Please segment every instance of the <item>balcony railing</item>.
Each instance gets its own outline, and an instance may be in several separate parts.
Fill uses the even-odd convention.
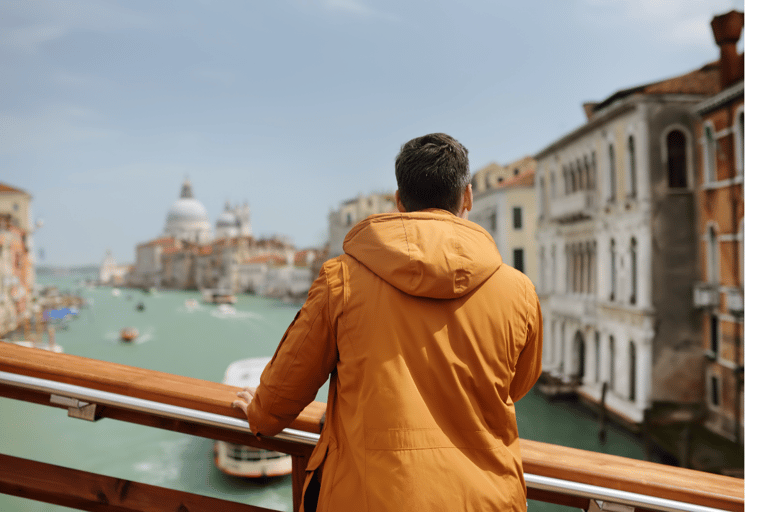
[[[580,190],[552,200],[550,207],[550,214],[553,219],[561,222],[593,217],[596,210],[596,193],[592,190]]]
[[[293,465],[293,501],[295,511],[299,508],[307,460],[319,436],[325,404],[312,402],[287,430],[274,437],[256,437],[250,433],[247,423],[230,405],[238,389],[231,386],[64,354],[0,343],[0,396],[67,409],[70,416],[87,420],[108,418],[291,454]],[[584,509],[713,512],[717,510],[740,511],[744,509],[744,481],[739,479],[521,439],[521,449],[529,499],[550,502]],[[186,510],[190,511],[223,509],[246,512],[270,512],[266,509],[114,478],[0,454],[0,492],[84,510],[125,511]]]
[[[694,283],[693,296],[694,307],[701,308],[717,308],[720,304],[720,296],[719,287],[717,283],[702,282]]]

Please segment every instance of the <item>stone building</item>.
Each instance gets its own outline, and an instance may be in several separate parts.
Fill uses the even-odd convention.
[[[702,322],[690,299],[696,277],[697,233],[695,217],[695,138],[697,118],[690,108],[718,90],[720,71],[716,61],[681,76],[618,91],[601,102],[584,104],[587,122],[558,139],[537,154],[536,189],[539,202],[538,259],[542,272],[539,290],[544,318],[543,384],[550,392],[569,390],[591,403],[602,403],[613,416],[630,426],[637,426],[654,407],[694,408],[699,404],[704,380],[700,343]]]
[[[121,286],[126,284],[126,276],[131,269],[131,265],[121,265],[117,264],[109,249],[107,251],[105,257],[99,269],[99,283],[103,285]]]
[[[32,196],[25,191],[0,182],[0,337],[16,329],[24,319],[29,318],[35,279],[33,247],[32,241],[33,227],[30,220],[31,202]]]
[[[705,426],[713,432],[737,443],[744,443],[744,403],[743,382],[744,360],[743,340],[744,304],[744,137],[745,133],[744,92],[744,54],[739,55],[736,49],[744,22],[744,13],[734,11],[714,18],[712,25],[715,40],[720,48],[720,92],[692,108],[702,118],[696,127],[696,198],[698,217],[696,230],[699,249],[698,267],[701,280],[695,284],[693,297],[694,305],[701,310],[705,375]]]
[[[539,262],[536,256],[538,248],[536,238],[537,222],[537,208],[534,184],[535,174],[535,161],[527,156],[527,164],[522,172],[514,174],[500,182],[495,179],[496,173],[491,181],[491,185],[480,192],[474,192],[474,204],[468,220],[478,223],[491,234],[502,257],[503,262],[523,272],[538,286],[540,281],[539,272]],[[486,181],[475,174],[472,181]]]
[[[342,203],[338,209],[330,212],[328,217],[329,231],[329,241],[328,258],[332,258],[343,254],[343,242],[346,235],[355,224],[372,214],[392,212],[397,211],[394,193],[376,193],[351,199]]]
[[[493,162],[476,171],[472,177],[472,188],[474,194],[480,194],[490,189],[497,188],[500,184],[509,180],[520,174],[523,174],[535,168],[536,163],[533,157],[526,156],[501,167],[498,163]]]

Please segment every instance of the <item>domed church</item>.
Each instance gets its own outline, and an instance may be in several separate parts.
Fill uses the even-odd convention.
[[[180,196],[171,207],[168,213],[164,230],[164,235],[179,239],[201,244],[209,242],[211,237],[211,228],[206,210],[202,203],[194,198],[191,184],[188,179],[183,182]]]

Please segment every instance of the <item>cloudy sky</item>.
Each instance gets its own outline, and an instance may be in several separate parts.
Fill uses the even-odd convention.
[[[168,210],[188,176],[214,224],[226,201],[250,203],[254,235],[284,234],[300,247],[321,245],[325,240],[328,211],[356,195],[396,189],[392,163],[401,143],[415,136],[439,130],[453,135],[469,148],[472,171],[494,161],[502,164],[543,149],[549,143],[584,122],[582,102],[606,98],[616,90],[688,72],[718,58],[709,23],[713,15],[744,7],[744,0],[554,0],[527,2],[503,0],[366,0],[188,1],[4,0],[0,5],[0,179],[33,195],[33,217],[45,221],[34,235],[40,264],[67,265],[99,263],[109,248],[120,262],[133,262],[135,245],[161,235]]]

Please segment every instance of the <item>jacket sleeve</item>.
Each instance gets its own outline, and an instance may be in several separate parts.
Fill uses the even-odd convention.
[[[527,316],[526,323],[527,327],[526,342],[519,354],[516,362],[515,373],[510,388],[510,395],[513,402],[517,402],[533,387],[542,372],[542,342],[543,324],[540,304],[533,285],[529,284],[526,290]]]
[[[263,372],[254,397],[248,408],[248,417],[250,428],[254,434],[275,435],[289,425],[314,398],[318,390],[325,382],[335,367],[338,357],[335,332],[332,325],[329,303],[333,289],[338,289],[341,284],[328,270],[326,263],[310,289],[307,300],[285,333],[272,359]]]

